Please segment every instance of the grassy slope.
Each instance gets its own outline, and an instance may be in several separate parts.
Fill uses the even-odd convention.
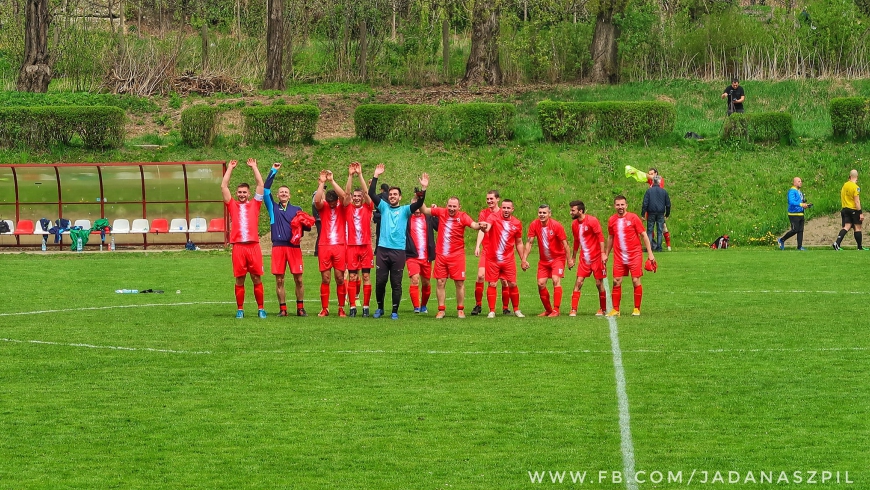
[[[0,162],[219,160],[252,156],[259,159],[263,170],[273,161],[292,162],[283,182],[292,188],[297,202],[305,202],[313,190],[319,168],[332,168],[344,179],[343,168],[350,160],[360,160],[369,171],[377,162],[389,165],[383,180],[410,190],[420,172],[427,171],[432,177],[431,202],[443,202],[450,195],[457,195],[472,214],[484,205],[485,190],[495,188],[516,201],[520,218],[527,222],[533,218],[538,204],[545,202],[556,208],[556,215],[567,221],[567,203],[573,199],[584,199],[590,212],[603,218],[610,214],[613,195],[628,195],[630,208],[638,213],[645,186],[626,179],[622,171],[627,164],[643,169],[655,165],[665,178],[674,206],[669,226],[679,246],[704,244],[727,232],[735,245],[772,244],[775,235],[787,228],[784,199],[794,175],[802,176],[806,193],[816,205],[812,214],[827,214],[839,210],[839,189],[852,167],[861,170],[870,145],[831,142],[827,101],[833,96],[870,95],[870,81],[805,81],[746,83],[748,112],[788,110],[794,117],[799,143],[795,146],[731,146],[720,144],[716,137],[723,121],[724,103],[717,97],[725,85],[694,81],[628,84],[614,87],[559,87],[543,92],[526,93],[513,99],[519,109],[516,140],[507,144],[483,147],[401,144],[378,144],[345,139],[324,141],[310,147],[268,148],[238,148],[234,143],[218,144],[215,148],[191,150],[177,144],[155,152],[130,148],[104,153],[90,153],[75,149],[59,149],[43,154],[10,151],[0,152]],[[674,135],[653,142],[632,144],[565,145],[540,143],[540,128],[536,122],[535,103],[546,98],[557,100],[672,100],[677,104],[678,116]],[[699,142],[683,140],[681,135],[691,130],[709,139]]]

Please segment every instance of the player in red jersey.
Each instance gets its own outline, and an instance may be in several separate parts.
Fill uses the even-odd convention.
[[[622,292],[621,282],[624,276],[631,275],[634,290],[634,308],[632,316],[640,316],[640,310],[643,292],[641,282],[641,278],[643,274],[643,255],[641,247],[641,241],[646,249],[649,260],[656,262],[644,225],[636,214],[627,211],[627,202],[625,196],[619,195],[614,200],[615,214],[611,216],[608,222],[608,234],[605,253],[603,260],[605,264],[612,249],[614,253],[613,273],[614,283],[612,293],[612,300],[613,308],[606,316],[620,316],[620,304]]]
[[[262,276],[264,272],[262,253],[260,246],[258,233],[259,215],[263,201],[264,189],[264,181],[257,166],[257,161],[251,158],[247,160],[247,164],[252,170],[256,181],[255,194],[251,200],[249,183],[242,183],[237,186],[235,201],[228,187],[231,176],[238,163],[236,160],[231,160],[222,179],[221,188],[224,203],[230,216],[230,241],[233,245],[232,254],[233,272],[235,279],[235,294],[238,308],[236,318],[244,318],[245,278],[250,274],[254,289],[254,293],[258,308],[258,317],[267,318],[264,306],[264,291],[262,283]]]
[[[507,282],[510,298],[514,308],[514,314],[518,317],[524,317],[519,308],[519,293],[516,282],[516,263],[514,257],[514,249],[521,258],[523,253],[522,230],[522,223],[513,214],[514,210],[513,201],[506,199],[501,202],[501,213],[497,215],[491,215],[485,220],[489,225],[485,231],[487,240],[485,251],[487,255],[485,277],[488,284],[487,293],[488,306],[490,310],[487,318],[495,318],[496,287],[500,279]]]
[[[606,311],[606,292],[602,280],[607,276],[602,257],[605,252],[605,241],[599,220],[595,217],[586,213],[585,205],[582,201],[576,200],[569,203],[572,220],[573,248],[572,254],[568,261],[568,268],[570,269],[577,265],[577,277],[572,296],[571,310],[569,316],[576,317],[584,279],[593,276],[598,290],[599,306],[596,316],[604,316]],[[582,250],[579,262],[577,258],[578,250]]]
[[[353,162],[349,168],[347,185],[345,189],[346,197],[347,250],[346,265],[349,272],[347,284],[347,293],[350,303],[349,317],[356,317],[357,297],[362,285],[363,299],[363,317],[369,317],[369,307],[372,289],[370,275],[373,264],[372,239],[371,226],[374,206],[366,191],[368,184],[363,177],[360,162]],[[354,175],[359,180],[359,187],[352,190]]]
[[[530,223],[527,235],[528,239],[522,257],[522,267],[524,271],[529,269],[528,257],[536,240],[539,244],[539,260],[537,274],[537,280],[539,295],[545,310],[539,317],[559,317],[562,294],[561,279],[564,275],[568,249],[566,233],[562,224],[551,217],[551,210],[549,205],[544,204],[538,207],[538,219]],[[549,278],[553,283],[553,302],[551,306],[549,290],[546,285]]]
[[[434,232],[438,225],[438,219],[423,214],[422,207],[414,211],[409,218],[408,227],[408,238],[406,242],[406,266],[410,280],[409,291],[414,313],[428,313],[428,301],[431,295],[431,284],[432,264],[435,259],[435,241]],[[416,196],[411,199],[412,204],[418,201]]]
[[[476,304],[470,314],[474,316],[480,314],[482,310],[482,302],[485,280],[486,255],[485,250],[484,231],[479,231],[475,249],[475,256],[479,257],[478,271],[475,287],[475,298]],[[499,201],[500,196],[498,190],[489,190],[486,195],[486,199],[487,207],[480,211],[477,222],[483,224],[490,215],[499,215],[501,212]],[[508,308],[510,297],[509,289],[506,282],[502,280],[502,305],[504,314],[509,314],[510,310]]]
[[[322,170],[319,177],[318,188],[314,198],[314,204],[321,219],[321,228],[319,236],[319,269],[321,273],[321,281],[320,292],[322,309],[318,315],[322,317],[329,315],[328,307],[330,290],[330,270],[334,269],[335,282],[338,301],[338,317],[346,317],[343,307],[345,303],[345,294],[344,273],[346,266],[346,230],[344,201],[346,197],[345,191],[336,183],[332,172],[328,170]],[[328,181],[334,189],[324,192],[324,185]]]
[[[464,307],[466,268],[465,241],[465,228],[469,227],[475,230],[485,230],[489,224],[476,222],[466,213],[461,211],[460,200],[454,196],[448,199],[446,208],[430,208],[424,205],[423,212],[438,219],[438,237],[436,243],[434,273],[437,282],[436,287],[436,295],[438,303],[438,312],[435,318],[440,320],[446,316],[446,283],[448,279],[453,279],[456,288],[457,314],[458,318],[465,318]]]

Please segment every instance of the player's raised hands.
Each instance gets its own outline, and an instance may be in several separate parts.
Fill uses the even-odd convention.
[[[322,184],[326,182],[327,180],[327,171],[325,170],[321,170],[319,176],[319,182]]]
[[[253,158],[249,158],[246,163],[248,166],[252,168],[257,166],[257,160]]]
[[[274,164],[273,162],[272,168],[276,170],[280,169],[282,165],[280,162],[275,162]]]
[[[326,170],[326,176],[327,180],[332,181],[334,180],[334,176],[332,171],[328,170]]]
[[[429,174],[424,172],[421,176],[419,180],[420,183],[423,190],[426,190],[429,184]]]
[[[232,170],[233,169],[235,169],[238,163],[238,161],[236,160],[230,160],[228,164],[228,168]]]
[[[380,175],[384,173],[385,169],[385,164],[381,163],[376,166],[373,176],[375,177],[373,178],[378,178]]]

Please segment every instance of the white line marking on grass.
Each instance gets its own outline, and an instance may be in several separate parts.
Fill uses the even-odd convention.
[[[186,306],[193,305],[216,304],[235,304],[235,302],[183,302],[181,303],[142,304],[134,305],[120,305],[108,306],[90,307],[74,308],[50,310],[43,310],[24,312],[4,313],[0,313],[0,317],[9,316],[32,315],[52,313],[60,313],[80,311],[99,310],[126,308],[153,307],[164,306]]]
[[[4,338],[0,338],[0,341],[13,343],[49,345],[55,346],[76,347],[95,349],[122,350],[123,351],[139,351],[176,354],[191,354],[196,355],[211,354],[211,351],[188,351],[167,349],[141,348],[117,346],[103,346],[79,343],[64,343],[47,341],[33,340],[21,340]]]
[[[863,295],[870,294],[870,291],[842,291],[820,290],[741,290],[719,291],[709,291],[695,290],[694,293],[701,294],[848,294]],[[661,294],[677,294],[684,295],[688,293],[682,291],[678,292],[672,291],[661,291]]]
[[[609,325],[611,344],[615,373],[619,415],[619,420],[624,472],[626,476],[626,489],[631,490],[637,490],[637,484],[635,480],[635,459],[630,424],[629,403],[626,388],[626,382],[622,358],[622,354],[619,343],[617,322],[615,316],[607,317]],[[606,277],[603,282],[609,308],[613,309],[608,279]]]

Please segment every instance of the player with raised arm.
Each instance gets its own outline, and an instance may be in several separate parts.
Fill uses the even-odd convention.
[[[373,263],[371,227],[374,206],[367,192],[368,185],[362,175],[361,163],[354,162],[350,165],[347,184],[345,189],[346,195],[347,253],[346,263],[349,274],[347,288],[350,305],[349,317],[355,317],[357,313],[357,298],[361,285],[363,294],[362,317],[368,317],[371,294],[372,288],[370,274]],[[359,186],[351,191],[354,177],[358,178]]]
[[[304,267],[300,245],[301,239],[305,231],[310,231],[314,223],[314,218],[306,213],[301,208],[290,203],[290,188],[283,185],[278,188],[278,202],[273,199],[271,189],[282,163],[274,163],[266,179],[264,187],[264,200],[270,218],[271,238],[272,242],[271,271],[276,280],[276,293],[278,298],[280,309],[278,316],[284,317],[288,315],[286,304],[285,273],[288,267],[294,279],[297,316],[307,316],[304,306],[304,289],[302,279]]]
[[[409,293],[415,313],[428,313],[428,301],[431,295],[431,283],[432,263],[435,259],[435,241],[434,232],[438,225],[438,219],[424,215],[420,207],[409,217],[408,234],[409,238],[406,242],[406,265],[410,282]],[[412,204],[417,201],[416,195],[411,200]]]
[[[543,204],[538,207],[538,219],[531,222],[527,234],[528,240],[523,251],[521,265],[524,271],[529,269],[528,257],[535,242],[539,242],[539,261],[537,271],[537,282],[539,294],[544,310],[538,317],[559,317],[562,294],[561,279],[564,275],[568,249],[567,238],[563,225],[553,218],[549,205]],[[551,304],[547,283],[548,279],[553,281],[553,303]]]
[[[568,260],[568,268],[570,269],[577,265],[577,276],[572,295],[570,317],[576,317],[583,283],[586,278],[593,276],[598,290],[599,308],[595,315],[602,317],[606,312],[606,291],[603,284],[603,279],[607,276],[602,257],[605,253],[605,241],[599,220],[595,217],[586,213],[586,206],[582,201],[576,200],[569,203],[572,220],[573,247],[571,256]],[[579,260],[577,260],[578,251],[582,251]]]
[[[346,268],[346,236],[345,207],[344,203],[346,196],[344,189],[334,180],[333,172],[328,170],[322,170],[319,177],[318,188],[314,198],[315,207],[321,218],[321,235],[319,239],[319,269],[321,273],[320,295],[322,308],[318,316],[324,317],[329,315],[330,271],[334,270],[338,303],[338,317],[345,317],[344,307],[346,295],[344,279],[344,272]],[[324,185],[327,181],[334,187],[328,191],[324,192]]]
[[[482,302],[484,290],[486,263],[487,255],[485,251],[486,243],[484,239],[485,236],[483,231],[479,231],[474,253],[479,257],[478,270],[475,288],[475,305],[471,312],[472,317],[480,314],[482,310]],[[501,215],[501,210],[499,202],[500,196],[498,190],[489,190],[486,195],[486,199],[487,207],[480,211],[477,222],[483,224],[490,215]],[[502,298],[503,314],[511,313],[508,308],[510,299],[510,292],[506,282],[501,280],[502,290]]]
[[[252,170],[256,184],[253,200],[250,195],[250,185],[246,183],[238,184],[236,191],[236,200],[234,200],[228,186],[232,174],[238,163],[235,159],[230,161],[221,183],[222,198],[231,220],[230,231],[230,242],[233,246],[232,253],[233,272],[235,279],[235,294],[237,306],[236,318],[244,318],[245,281],[248,274],[250,274],[254,289],[254,294],[258,309],[258,318],[266,318],[266,312],[264,308],[264,292],[261,278],[264,273],[262,254],[258,234],[259,214],[263,201],[264,183],[255,159],[249,158],[246,163]]]
[[[423,212],[438,219],[438,237],[436,242],[434,271],[433,275],[436,280],[436,295],[438,303],[438,312],[435,319],[443,319],[446,315],[446,283],[448,279],[453,279],[456,288],[457,314],[458,318],[465,318],[464,306],[466,273],[465,234],[466,226],[475,230],[485,230],[489,224],[476,222],[466,213],[461,211],[460,200],[454,196],[448,199],[446,208],[430,208],[424,205]]]
[[[500,280],[506,281],[511,301],[514,308],[513,313],[519,318],[525,317],[519,308],[519,292],[516,281],[516,262],[514,256],[514,250],[520,258],[523,254],[522,229],[522,224],[519,219],[513,216],[514,210],[513,201],[506,199],[501,202],[501,213],[497,215],[491,215],[485,220],[489,225],[485,231],[487,241],[485,250],[487,254],[485,278],[488,284],[487,293],[488,306],[490,310],[487,318],[495,318],[496,294],[496,286]]]
[[[382,164],[378,164],[375,170],[369,188],[369,196],[381,214],[380,232],[376,254],[376,299],[378,308],[372,317],[379,318],[384,315],[384,303],[387,281],[391,283],[392,295],[392,308],[391,319],[398,320],[398,309],[402,294],[402,276],[406,260],[406,246],[408,221],[413,212],[422,207],[429,182],[429,177],[427,173],[423,173],[420,178],[421,191],[417,194],[418,200],[410,205],[400,206],[402,196],[401,189],[397,187],[391,187],[388,192],[387,201],[382,200],[377,193],[379,176],[384,173],[386,167]]]
[[[603,261],[605,265],[611,250],[614,252],[613,273],[614,284],[611,296],[613,308],[607,315],[609,317],[620,316],[620,306],[622,291],[621,283],[625,276],[630,275],[634,289],[634,308],[632,316],[639,316],[643,293],[641,278],[643,274],[643,252],[641,248],[641,242],[646,249],[649,260],[655,262],[654,254],[643,224],[637,215],[627,211],[627,202],[625,196],[619,195],[614,200],[615,214],[611,216],[608,222],[608,234]]]

